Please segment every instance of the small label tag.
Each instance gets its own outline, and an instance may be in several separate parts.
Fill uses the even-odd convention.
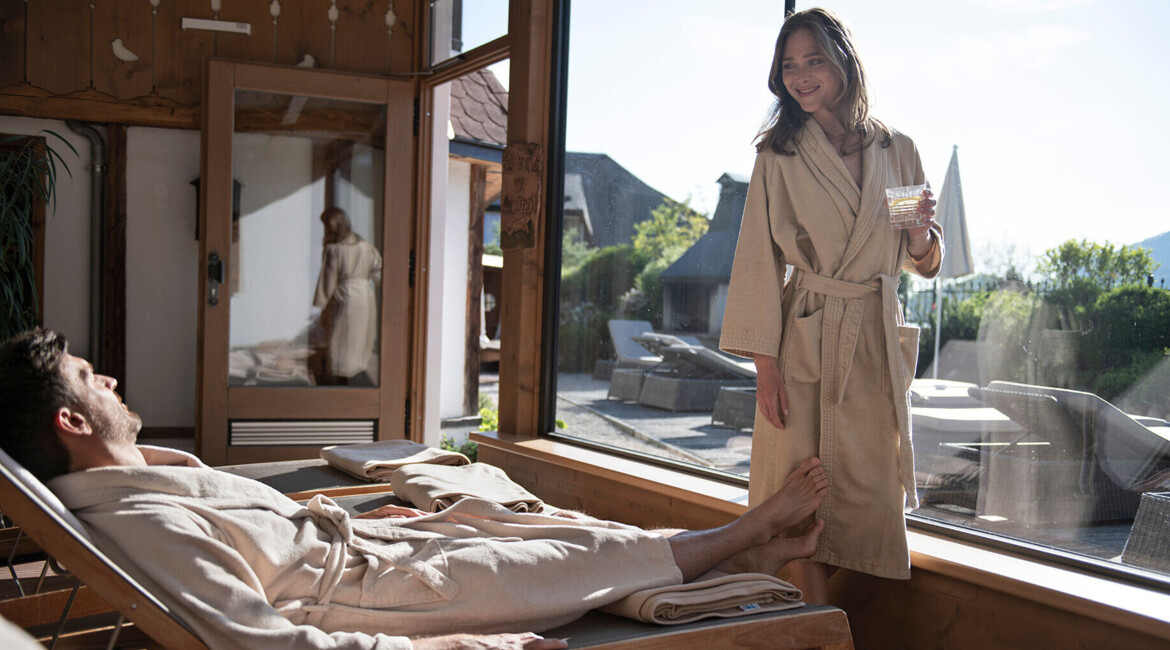
[[[742,611],[747,612],[754,611],[759,609],[762,607],[758,604],[746,604],[739,607]]]

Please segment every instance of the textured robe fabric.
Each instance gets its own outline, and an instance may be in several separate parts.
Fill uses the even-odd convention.
[[[142,447],[150,467],[107,467],[72,473],[53,479],[48,485],[85,524],[99,548],[182,616],[210,648],[411,648],[410,637],[462,632],[479,633],[540,631],[570,622],[586,612],[643,589],[682,582],[666,538],[617,523],[516,513],[484,500],[466,499],[442,513],[411,519],[351,519],[342,508],[321,496],[302,506],[263,484],[208,468],[186,453]]]
[[[314,305],[330,312],[322,317],[323,322],[330,322],[328,345],[330,374],[342,377],[353,377],[368,368],[377,336],[377,299],[372,280],[381,273],[382,258],[374,246],[352,233],[344,241],[325,245],[323,253],[323,260],[314,299]]]
[[[889,226],[884,189],[926,182],[917,150],[910,139],[897,132],[888,148],[876,141],[862,150],[862,184],[860,189],[818,124],[811,118],[797,136],[795,156],[785,156],[766,150],[758,154],[750,183],[733,267],[720,342],[722,350],[745,357],[759,354],[776,357],[790,400],[784,431],[771,426],[757,409],[753,437],[749,497],[753,505],[776,491],[786,476],[805,458],[819,455],[829,480],[829,492],[817,514],[827,523],[812,560],[884,577],[909,578],[909,562],[904,516],[907,498],[916,506],[908,392],[917,359],[918,329],[905,326],[896,292],[902,267],[925,277],[936,276],[942,259],[942,229],[934,225],[934,246],[921,261],[914,261],[906,251],[907,233]],[[794,269],[785,283],[786,264]]]

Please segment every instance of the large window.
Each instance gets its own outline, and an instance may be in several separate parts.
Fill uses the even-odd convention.
[[[1157,201],[1142,200],[1170,171],[1159,149],[1167,128],[1156,118],[1168,97],[1156,80],[1170,73],[1161,32],[1170,10],[1158,3],[1066,1],[871,2],[824,1],[850,24],[869,78],[873,115],[913,137],[935,192],[961,191],[965,220],[953,209],[941,215],[953,254],[967,237],[972,263],[937,281],[903,277],[906,320],[922,327],[918,367],[911,394],[918,496],[916,519],[1032,546],[1161,581],[1170,571],[1170,538],[1156,523],[1169,513],[1170,457],[1170,223]],[[754,155],[752,141],[773,99],[765,86],[783,3],[764,0],[734,4],[574,2],[570,22],[556,412],[558,434],[733,477],[748,478],[755,404],[752,363],[717,352],[729,274]]]

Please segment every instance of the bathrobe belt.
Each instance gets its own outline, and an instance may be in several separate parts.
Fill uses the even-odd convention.
[[[359,552],[377,556],[402,571],[411,575],[433,590],[441,597],[448,600],[453,598],[459,586],[450,578],[417,557],[404,557],[389,553],[377,543],[370,544],[355,536],[350,517],[346,511],[330,499],[318,494],[306,504],[306,509],[319,527],[330,535],[332,543],[326,559],[316,601],[310,604],[302,603],[299,608],[309,615],[306,624],[319,625],[330,606],[345,569],[347,556],[351,547]]]
[[[825,296],[821,326],[821,390],[822,430],[827,422],[832,430],[836,419],[824,411],[843,402],[864,314],[863,298],[875,292],[881,292],[883,332],[887,355],[887,370],[896,396],[906,385],[905,369],[902,362],[897,291],[900,279],[896,276],[885,274],[863,283],[845,281],[795,268],[795,288]],[[894,403],[900,438],[899,460],[901,480],[912,505],[917,505],[913,469],[913,452],[910,438],[909,413],[905,398],[895,399]]]
[[[854,283],[804,271],[796,270],[796,288],[825,296],[821,326],[821,368],[822,400],[828,399],[835,405],[842,401],[851,370],[853,358],[860,332],[864,311],[863,298],[881,289],[881,281],[877,279],[864,283]]]

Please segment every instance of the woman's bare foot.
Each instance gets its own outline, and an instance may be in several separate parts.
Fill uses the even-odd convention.
[[[779,490],[762,503],[745,514],[745,519],[754,519],[757,524],[764,526],[767,533],[762,539],[767,540],[789,531],[794,526],[801,525],[817,510],[828,490],[828,479],[818,458],[810,457],[788,476]]]
[[[774,537],[769,541],[736,554],[715,566],[715,570],[730,574],[747,573],[761,573],[773,575],[791,561],[811,557],[815,551],[819,537],[824,527],[824,521],[817,519],[798,537]]]

